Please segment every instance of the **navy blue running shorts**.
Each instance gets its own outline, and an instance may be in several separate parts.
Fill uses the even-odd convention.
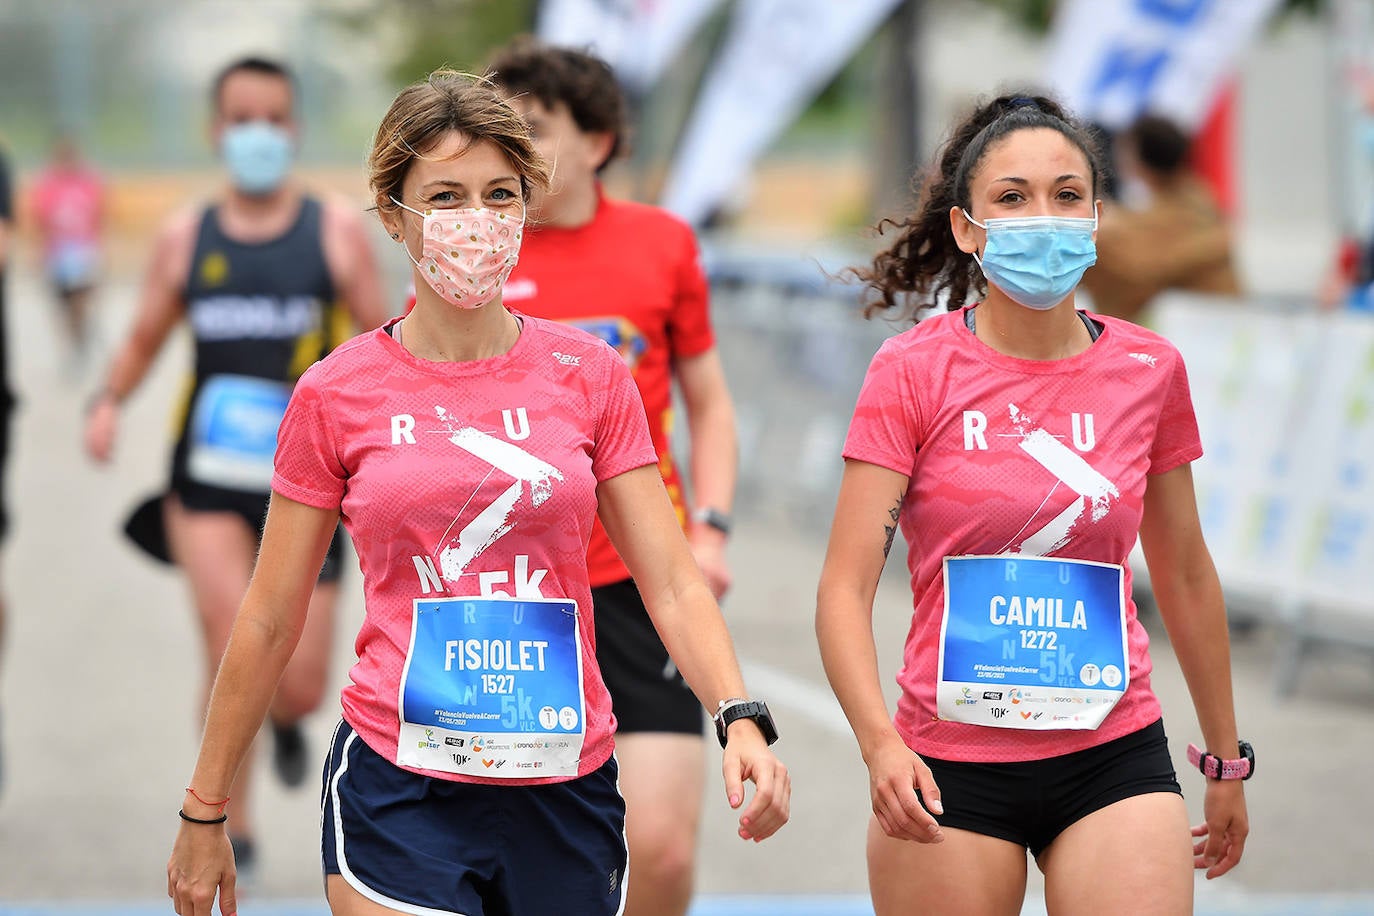
[[[353,889],[372,901],[404,912],[466,916],[520,916],[537,913],[570,913],[609,916],[623,911],[627,863],[623,800],[619,792],[617,764],[614,755],[596,771],[571,781],[535,786],[506,786],[464,783],[421,776],[396,766],[369,748],[346,722],[339,722],[325,766],[322,797],[322,853],[324,874],[340,874]]]
[[[1142,729],[1094,748],[1041,760],[1009,763],[980,763],[949,761],[923,756],[940,790],[944,813],[936,817],[941,825],[1004,839],[1025,847],[1037,858],[1061,832],[1087,815],[1132,796],[1162,792],[1182,794],[1169,753],[1162,719]]]
[[[646,733],[671,733],[701,736],[706,719],[705,712],[673,662],[659,637],[633,579],[592,588],[598,665],[610,696],[617,723],[617,734]]]

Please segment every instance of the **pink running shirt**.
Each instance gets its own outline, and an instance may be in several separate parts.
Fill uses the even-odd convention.
[[[39,176],[32,192],[32,205],[35,218],[48,245],[46,254],[50,255],[59,247],[67,244],[96,245],[99,240],[103,206],[104,190],[101,180],[95,172],[85,168],[70,169],[50,168]]]
[[[490,359],[449,363],[420,360],[398,344],[384,327],[352,339],[307,371],[297,384],[279,432],[273,489],[287,498],[319,508],[338,509],[357,550],[363,575],[366,613],[354,647],[358,657],[342,695],[343,716],[372,749],[391,762],[397,761],[400,683],[410,642],[414,599],[483,595],[572,599],[577,604],[586,730],[577,775],[596,770],[612,754],[615,723],[596,661],[586,550],[596,514],[598,482],[657,461],[642,404],[624,361],[600,339],[558,323],[524,316],[521,335],[510,352]],[[406,767],[424,775],[456,781],[522,785],[556,782],[559,778],[490,778]],[[490,510],[511,494],[519,480],[518,497],[508,513],[494,520]],[[538,479],[521,477],[528,465],[545,467]]]
[[[1148,635],[1137,620],[1127,559],[1137,539],[1147,476],[1167,472],[1202,455],[1184,364],[1177,350],[1160,336],[1122,320],[1092,315],[1104,330],[1084,353],[1056,361],[1025,360],[1002,355],[975,338],[962,310],[933,317],[885,342],[873,359],[858,399],[843,453],[845,458],[879,465],[910,477],[899,521],[907,543],[914,611],[898,679],[902,692],[894,722],[899,733],[916,753],[948,760],[997,763],[1042,759],[1096,746],[1138,730],[1159,718],[1162,710],[1149,685]],[[1131,680],[1121,700],[1096,730],[1033,731],[959,723],[936,718],[936,687],[944,600],[943,557],[1013,553],[1073,558],[1123,565]],[[1080,460],[1108,482],[1106,496],[1093,501],[1059,475]],[[1046,445],[1066,460],[1042,462]],[[1032,435],[1041,447],[1031,450],[1021,447]]]

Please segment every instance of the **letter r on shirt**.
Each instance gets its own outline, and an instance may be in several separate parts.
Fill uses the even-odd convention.
[[[987,416],[980,411],[966,410],[963,414],[964,440],[964,447],[966,451],[975,449],[975,443],[978,450],[987,450],[988,448],[984,434],[987,426]]]
[[[391,416],[391,441],[393,445],[400,444],[402,440],[409,444],[415,444],[416,440],[413,433],[415,422],[414,417],[407,414]]]

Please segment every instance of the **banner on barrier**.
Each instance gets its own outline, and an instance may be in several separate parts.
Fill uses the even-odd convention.
[[[1285,613],[1296,607],[1323,606],[1374,615],[1374,453],[1374,319],[1364,315],[1267,312],[1253,307],[1208,305],[1190,297],[1172,296],[1159,304],[1154,324],[1184,355],[1204,447],[1194,471],[1200,513],[1207,542],[1227,591],[1258,598]]]

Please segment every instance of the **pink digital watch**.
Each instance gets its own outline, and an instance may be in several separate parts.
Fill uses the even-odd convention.
[[[1242,756],[1238,759],[1223,759],[1202,750],[1195,745],[1190,743],[1187,750],[1188,761],[1195,766],[1208,778],[1222,780],[1247,780],[1253,775],[1255,768],[1255,758],[1252,746],[1244,740],[1238,742],[1240,752]]]

